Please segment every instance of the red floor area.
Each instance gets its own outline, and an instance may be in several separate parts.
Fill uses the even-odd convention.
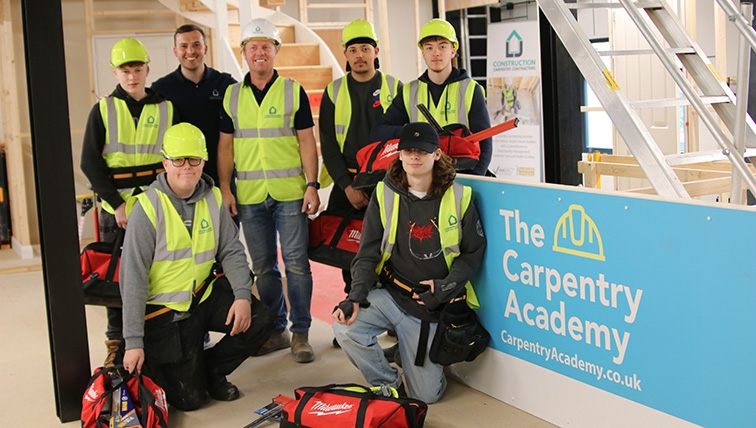
[[[313,296],[311,306],[311,313],[313,318],[332,324],[333,320],[331,316],[334,307],[345,298],[344,287],[344,283],[342,277],[341,269],[310,261],[313,280]]]

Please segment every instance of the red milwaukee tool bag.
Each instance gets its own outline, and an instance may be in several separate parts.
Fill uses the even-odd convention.
[[[313,261],[346,270],[350,269],[351,263],[360,246],[364,212],[354,210],[343,214],[331,213],[326,210],[309,222],[309,243],[308,256]]]
[[[333,384],[320,387],[302,387],[295,391],[296,399],[285,406],[281,414],[280,428],[289,428],[419,428],[423,426],[428,407],[426,403],[416,399],[396,397],[396,391],[392,389],[394,396],[378,395],[382,392],[388,394],[388,389],[379,387],[369,388],[354,384],[337,385]]]
[[[133,375],[123,370],[123,365],[107,368],[101,367],[97,369],[89,382],[82,399],[82,407],[81,420],[83,428],[133,427],[148,428],[168,428],[168,412],[164,390],[146,376],[138,374]]]
[[[351,186],[356,189],[366,189],[374,186],[383,179],[390,164],[398,155],[398,146],[399,138],[383,141],[375,142],[364,147],[358,151],[356,157],[360,169]]]
[[[465,138],[471,135],[469,130],[464,124],[450,124],[443,127],[444,132],[439,135],[441,150],[455,160],[455,169],[458,171],[465,171],[472,170],[478,163],[480,156],[480,143],[477,141],[470,141]]]
[[[80,255],[84,298],[85,304],[115,307],[121,307],[121,300],[118,279],[120,256],[123,237],[125,230],[121,229],[114,243],[95,242],[86,246]]]

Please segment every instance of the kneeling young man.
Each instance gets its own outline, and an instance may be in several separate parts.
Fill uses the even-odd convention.
[[[274,318],[273,313],[251,294],[252,282],[243,247],[238,238],[238,230],[223,205],[220,192],[210,177],[201,173],[208,155],[204,136],[197,127],[181,122],[166,131],[161,152],[165,158],[162,162],[165,170],[145,192],[138,195],[129,206],[129,227],[125,236],[120,269],[120,284],[123,304],[125,351],[123,360],[126,371],[142,371],[164,389],[168,403],[181,410],[194,410],[204,404],[206,393],[216,400],[229,401],[239,398],[239,390],[225,378],[249,356],[255,354],[273,332]],[[203,340],[208,331],[227,333],[215,346],[203,351]],[[225,275],[216,277],[213,266],[217,260]]]
[[[346,300],[340,303],[333,313],[335,336],[349,358],[371,385],[386,385],[402,390],[403,384],[398,370],[390,365],[377,341],[377,336],[387,330],[396,330],[408,395],[429,403],[438,402],[446,387],[443,366],[430,362],[428,354],[440,312],[445,303],[464,294],[469,277],[480,267],[486,242],[476,208],[471,199],[471,188],[454,183],[455,172],[451,158],[439,150],[439,138],[433,127],[426,123],[410,123],[403,127],[398,145],[399,155],[390,166],[385,179],[377,187],[371,198],[365,217],[360,248],[351,266],[352,288]]]

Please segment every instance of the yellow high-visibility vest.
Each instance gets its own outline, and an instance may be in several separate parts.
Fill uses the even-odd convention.
[[[326,89],[328,95],[334,105],[334,126],[335,136],[342,154],[351,121],[352,110],[351,99],[348,88],[347,74],[341,78],[329,83]],[[400,81],[394,77],[380,72],[382,82],[379,95],[384,114],[397,94]],[[333,181],[324,164],[320,172],[319,181],[322,187],[328,187]]]
[[[172,123],[173,113],[173,107],[170,101],[165,100],[156,104],[145,104],[136,125],[125,101],[116,97],[107,97],[99,100],[99,107],[105,130],[105,142],[102,155],[110,169],[134,167],[135,172],[141,166],[154,166],[162,162],[163,157],[161,153],[163,136]],[[121,196],[126,202],[132,196],[133,188],[118,189]],[[115,209],[103,200],[102,205],[107,212],[113,214]]]
[[[147,304],[154,305],[162,305],[180,312],[187,312],[191,305],[193,293],[210,274],[216,256],[219,237],[220,213],[222,201],[220,190],[215,186],[208,196],[195,204],[194,217],[191,235],[167,194],[153,188],[136,196],[127,206],[128,213],[136,202],[140,203],[145,213],[155,229],[156,237],[156,247],[148,277],[149,282]],[[211,294],[212,282],[205,285],[200,303]]]
[[[416,79],[403,87],[403,100],[410,122],[427,122],[424,116],[420,113],[416,106],[421,103],[428,108],[438,123],[442,126],[458,123],[469,127],[469,121],[468,117],[476,87],[480,85],[471,79],[467,78],[462,80],[453,82],[446,85],[437,106],[430,95],[427,83]]]
[[[261,105],[257,102],[251,88],[242,82],[229,86],[225,93],[223,104],[225,110],[234,123],[234,159],[237,172],[237,203],[246,205],[262,203],[269,195],[278,201],[291,201],[304,198],[306,183],[294,121],[295,115],[299,108],[300,93],[301,87],[299,83],[289,79],[278,77],[269,89]]]
[[[471,202],[472,188],[455,183],[447,189],[443,196],[440,204],[438,217],[439,221],[438,229],[440,241],[447,268],[451,269],[452,263],[460,254],[460,244],[462,236],[461,221]],[[385,263],[390,257],[396,241],[400,195],[389,188],[381,180],[376,187],[376,196],[380,210],[380,216],[384,231],[381,243],[382,258],[376,269],[376,273],[380,274]],[[465,285],[467,293],[467,303],[472,309],[480,306],[472,285],[469,281]]]

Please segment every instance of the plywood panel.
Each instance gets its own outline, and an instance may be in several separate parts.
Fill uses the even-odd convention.
[[[312,29],[321,38],[331,51],[341,66],[343,71],[346,72],[346,59],[343,53],[343,49],[341,45],[342,33],[342,29],[338,28],[339,29]]]
[[[301,83],[306,90],[322,90],[332,81],[332,68],[329,66],[306,66],[304,67],[276,67],[280,75],[289,78],[293,79]]]
[[[284,44],[278,53],[276,60],[276,67],[290,66],[319,65],[320,61],[319,45],[315,43],[310,44],[301,43],[297,44]]]

